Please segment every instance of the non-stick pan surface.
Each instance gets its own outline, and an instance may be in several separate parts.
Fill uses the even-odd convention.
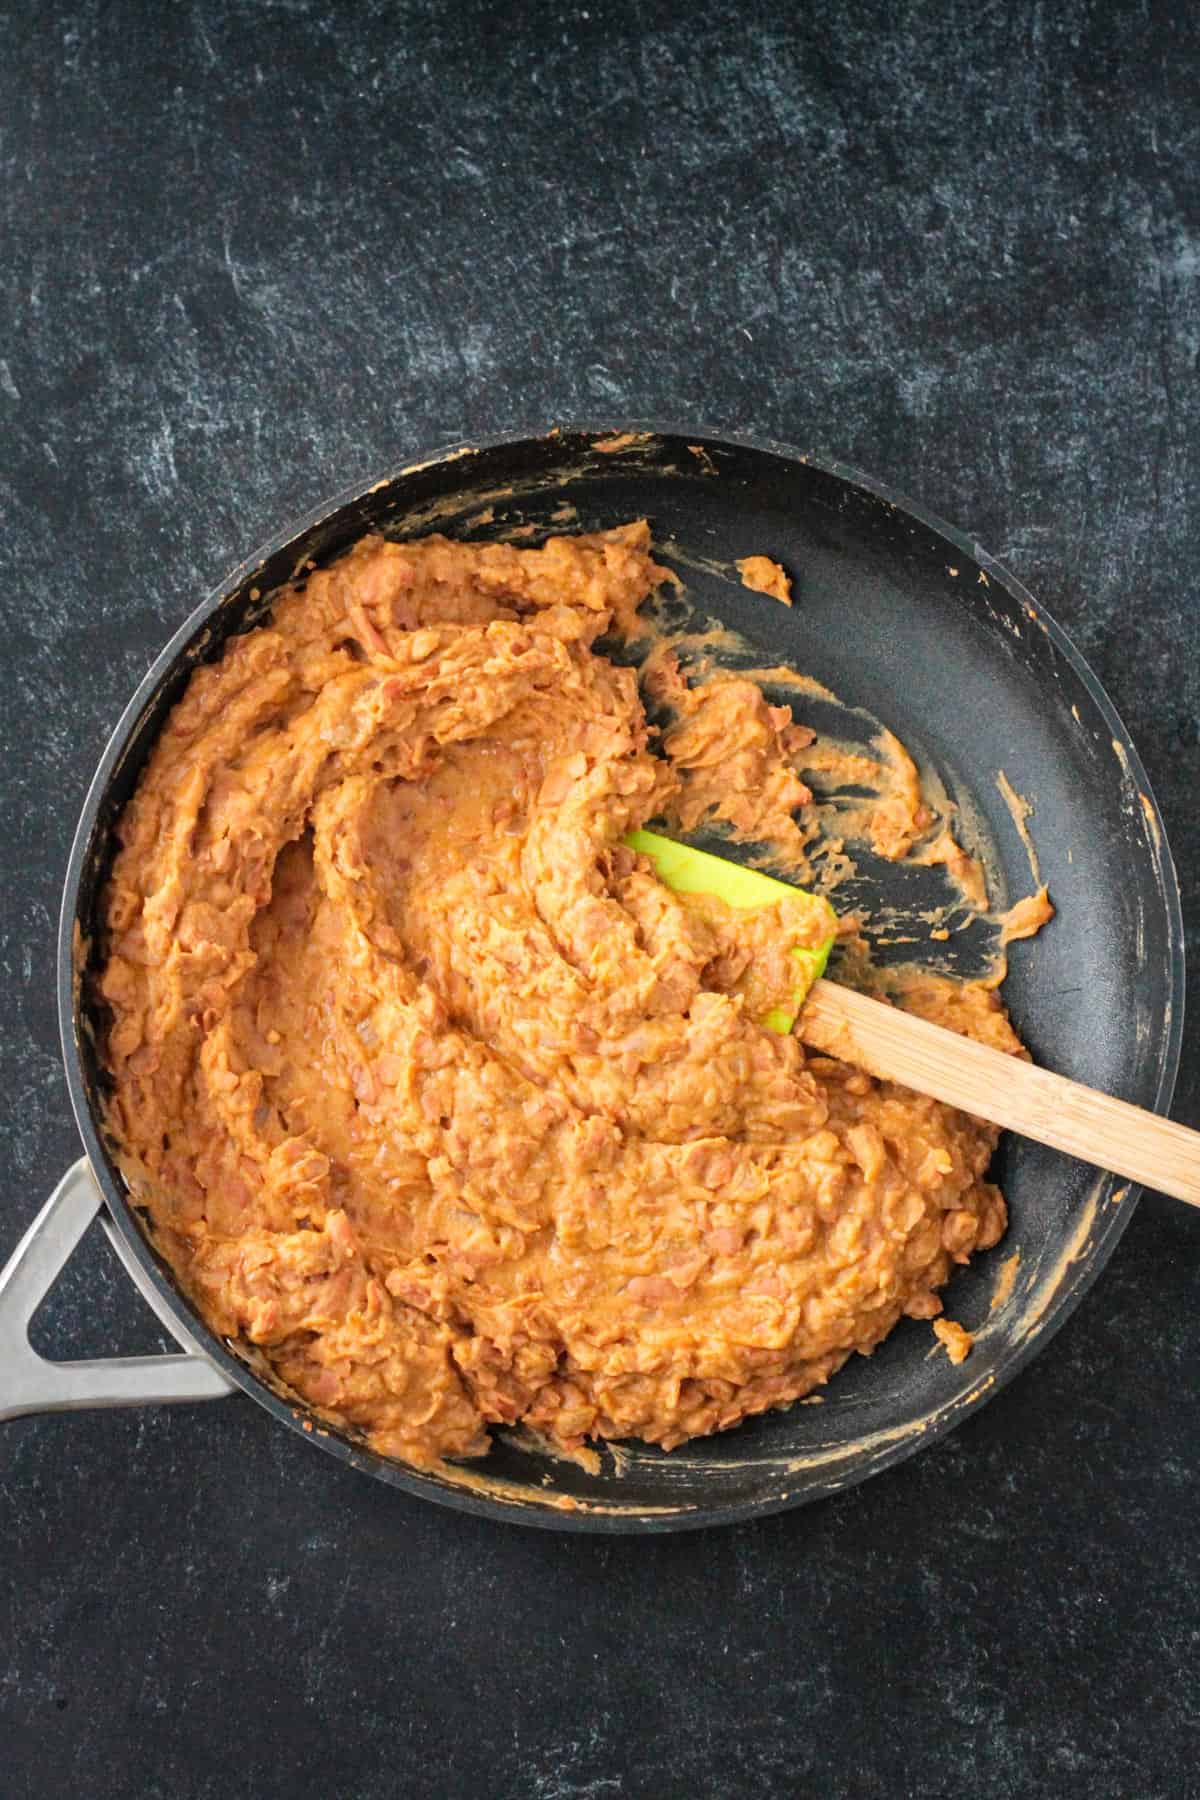
[[[977,811],[1013,897],[1028,889],[1028,859],[997,783],[997,771],[1035,803],[1035,843],[1059,917],[1035,941],[1016,947],[1004,998],[1038,1062],[1138,1104],[1165,1112],[1172,1090],[1181,1038],[1183,954],[1177,887],[1161,823],[1135,750],[1099,684],[1053,621],[975,544],[854,471],[774,445],[669,430],[613,427],[510,439],[447,450],[338,500],[266,547],[188,620],[149,672],[108,746],[85,805],[69,867],[60,932],[59,987],[64,1052],[77,1122],[119,1230],[149,1277],[214,1361],[275,1416],[362,1471],[427,1498],[514,1521],[571,1529],[662,1530],[734,1520],[828,1495],[926,1446],[1008,1381],[1064,1320],[1110,1256],[1136,1199],[1129,1187],[1029,1142],[1005,1139],[996,1170],[1012,1208],[1008,1237],[954,1279],[949,1311],[978,1334],[973,1354],[958,1368],[932,1349],[928,1326],[905,1321],[871,1359],[853,1358],[820,1398],[666,1454],[640,1445],[604,1452],[597,1476],[502,1433],[488,1458],[458,1474],[424,1474],[378,1457],[267,1384],[237,1349],[213,1338],[143,1234],[99,1130],[101,1087],[80,964],[97,942],[97,901],[109,859],[111,825],[131,792],[155,734],[194,667],[265,616],[271,592],[306,564],[329,561],[368,529],[400,536],[433,529],[474,537],[539,536],[552,529],[598,529],[641,515],[686,579],[693,606],[744,636],[766,664],[789,663],[888,724]],[[780,560],[796,579],[792,611],[738,585],[732,561],[762,551]]]

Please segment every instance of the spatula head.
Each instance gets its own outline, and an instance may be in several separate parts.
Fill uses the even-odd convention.
[[[814,981],[823,974],[837,930],[836,914],[825,899],[744,866],[642,828],[627,833],[623,842],[650,860],[660,881],[679,895],[710,896],[733,910],[749,913],[777,909],[780,927],[793,941],[788,943],[790,992],[761,1015],[761,1023],[772,1031],[789,1033]]]

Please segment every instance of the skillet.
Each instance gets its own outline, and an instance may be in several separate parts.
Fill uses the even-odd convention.
[[[1184,960],[1178,890],[1161,820],[1135,749],[1099,682],[1045,610],[974,541],[858,471],[772,442],[656,426],[610,424],[454,445],[341,495],[267,543],[199,606],[158,656],[116,727],[86,797],[67,871],[59,933],[58,992],[65,1075],[86,1154],[62,1180],[0,1276],[0,1417],[47,1410],[212,1398],[240,1389],[326,1452],[393,1486],[473,1513],[546,1527],[607,1532],[663,1531],[739,1520],[824,1497],[880,1471],[940,1437],[1009,1381],[1065,1321],[1111,1255],[1136,1203],[1135,1189],[1027,1141],[1003,1139],[994,1170],[1010,1202],[1011,1226],[1002,1244],[953,1278],[951,1312],[978,1335],[971,1357],[958,1368],[931,1350],[928,1328],[905,1320],[871,1359],[853,1358],[820,1397],[666,1454],[644,1445],[604,1448],[595,1475],[503,1431],[485,1461],[435,1474],[386,1460],[282,1391],[250,1346],[218,1341],[179,1289],[130,1202],[101,1130],[103,1088],[86,981],[116,821],[158,731],[194,668],[269,615],[271,593],[308,565],[329,562],[366,531],[539,539],[553,529],[593,530],[647,515],[659,555],[684,576],[693,617],[740,634],[750,659],[814,673],[854,717],[886,722],[958,803],[992,865],[1000,903],[1028,890],[1028,854],[996,776],[1035,801],[1036,849],[1059,916],[1034,942],[1015,947],[1004,998],[1036,1061],[1132,1102],[1165,1113],[1180,1054]],[[130,1274],[182,1348],[177,1356],[49,1364],[27,1345],[28,1317],[96,1213]],[[793,573],[797,603],[790,611],[737,583],[735,559],[766,552]],[[912,908],[922,896],[888,889],[901,877],[885,865],[866,872],[882,902]]]

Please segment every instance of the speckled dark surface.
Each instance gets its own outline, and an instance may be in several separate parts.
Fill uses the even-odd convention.
[[[1200,470],[1200,27],[1186,6],[955,2],[813,6],[794,27],[771,5],[523,6],[306,3],[93,4],[0,10],[0,591],[5,617],[0,1255],[77,1152],[58,1056],[51,950],[61,877],[79,800],[108,730],[152,653],[221,573],[286,518],[409,451],[464,435],[588,414],[652,415],[762,432],[842,454],[971,530],[1030,585],[1092,660],[1143,751],[1179,861],[1193,959],[1200,953],[1200,610],[1194,566]],[[0,1426],[0,1793],[10,1796],[533,1796],[917,1795],[1169,1797],[1198,1794],[1200,1216],[1149,1196],[1099,1284],[1048,1352],[958,1434],[878,1481],[807,1512],[679,1539],[595,1540],[505,1529],[406,1500],[319,1457],[244,1398],[191,1409],[32,1418]],[[38,1341],[61,1353],[152,1348],[160,1341],[94,1231],[39,1319]],[[1200,1125],[1200,1036],[1191,1028],[1174,1114]]]

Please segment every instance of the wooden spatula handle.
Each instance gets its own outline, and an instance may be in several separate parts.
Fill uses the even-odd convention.
[[[889,1079],[1173,1197],[1200,1206],[1200,1133],[932,1024],[907,1013],[822,979],[815,982],[795,1028],[802,1041],[880,1078]]]

